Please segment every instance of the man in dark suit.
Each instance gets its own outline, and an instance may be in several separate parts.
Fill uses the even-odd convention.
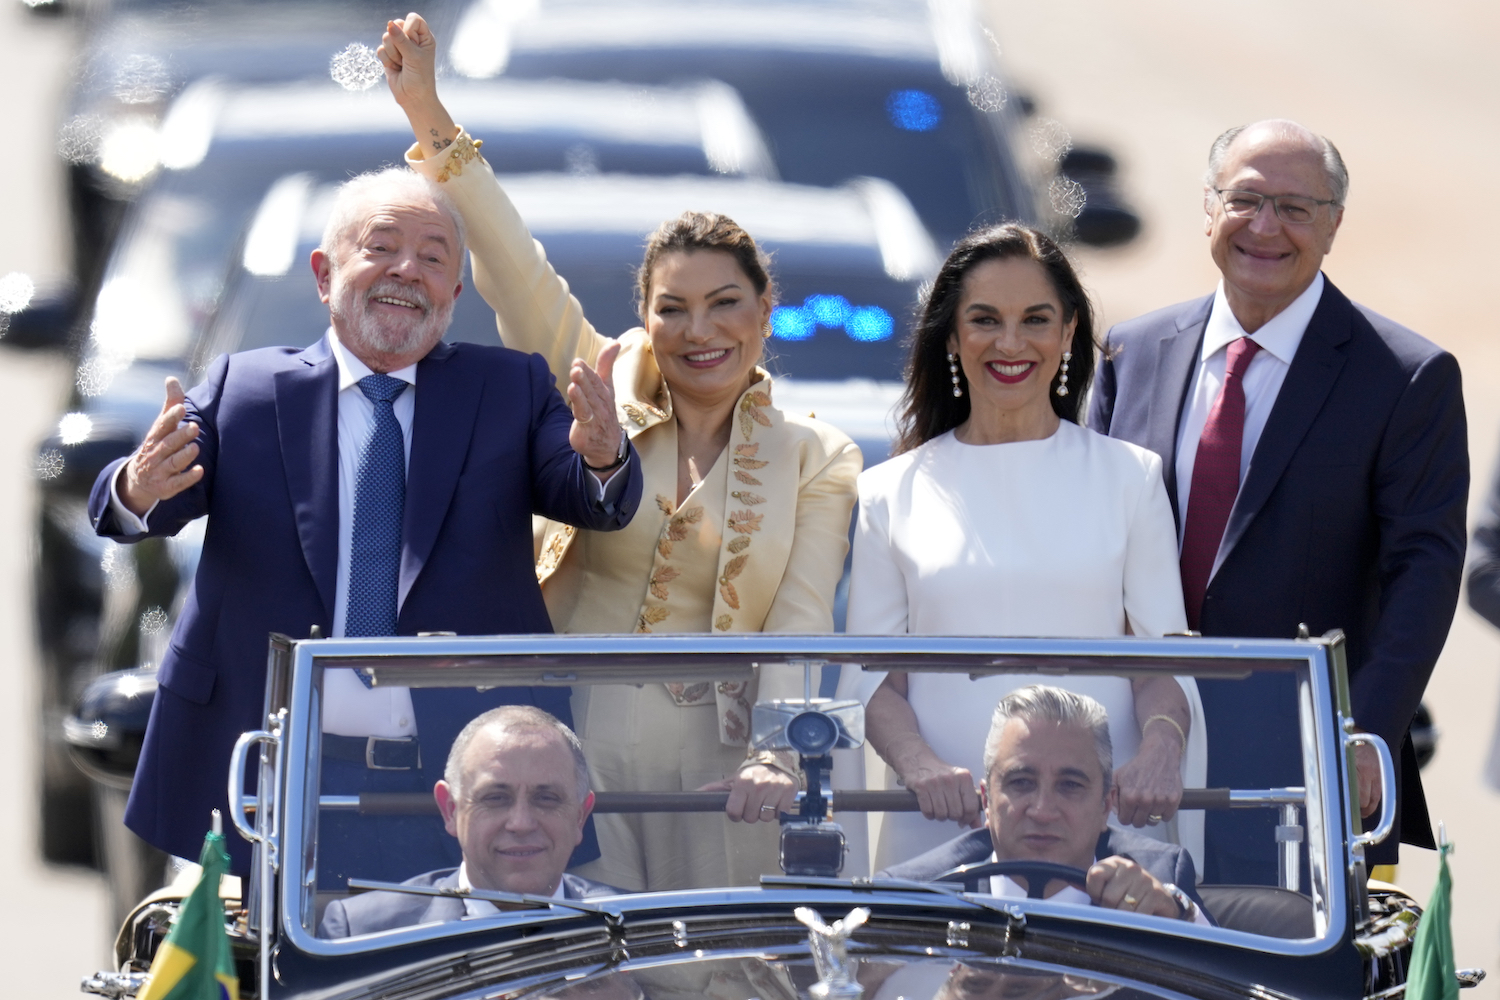
[[[1366,744],[1356,751],[1361,813],[1372,815],[1383,793],[1398,795],[1398,838],[1419,846],[1435,846],[1407,730],[1450,627],[1463,567],[1468,464],[1465,420],[1458,365],[1452,356],[1405,328],[1347,299],[1319,270],[1341,222],[1349,177],[1332,143],[1292,122],[1272,121],[1230,130],[1213,143],[1205,191],[1206,231],[1222,279],[1217,293],[1120,324],[1108,334],[1088,420],[1092,429],[1156,450],[1179,524],[1184,595],[1190,628],[1215,636],[1293,637],[1304,623],[1314,635],[1340,628],[1347,634],[1353,722],[1399,749],[1397,789],[1380,789],[1378,757]],[[1302,785],[1304,773],[1292,678],[1263,672],[1245,680],[1199,680],[1209,743],[1209,785],[1245,788]],[[1206,873],[1209,881],[1274,884],[1277,857],[1272,810],[1232,810],[1208,814]],[[1395,863],[1397,835],[1367,853],[1371,863]]]
[[[1044,898],[1158,915],[1206,924],[1211,923],[1197,895],[1195,871],[1190,855],[1180,847],[1107,826],[1119,792],[1112,785],[1113,765],[1107,713],[1095,699],[1059,688],[1034,684],[1006,695],[998,705],[985,747],[985,779],[980,783],[987,824],[918,857],[876,874],[880,877],[927,881],[956,867],[990,861],[1033,860],[1065,865],[1087,872],[1087,882],[1077,887],[1053,879],[1044,891]],[[996,895],[1025,896],[1028,888],[1024,875],[991,877],[987,888]]]
[[[229,751],[240,732],[261,728],[267,633],[343,635],[543,633],[552,631],[533,572],[532,513],[600,531],[628,524],[640,498],[638,466],[615,421],[609,357],[601,357],[598,373],[576,364],[564,404],[542,359],[500,348],[442,342],[461,283],[463,224],[444,196],[410,171],[394,169],[354,179],[342,188],[311,264],[332,321],[326,336],[309,349],[267,349],[219,358],[190,394],[170,378],[164,409],[137,452],[102,471],[90,499],[95,530],[122,542],[175,533],[193,519],[210,514],[198,570],[159,671],[159,685],[125,820],[145,840],[173,854],[192,857],[213,807],[224,809]],[[323,792],[427,791],[454,735],[479,709],[507,703],[538,704],[568,719],[567,689],[370,689],[350,670],[329,670],[323,684]],[[444,839],[435,822],[403,817],[382,837],[349,840],[362,859],[349,873],[378,879]],[[321,834],[326,849],[348,816],[328,816]],[[247,870],[247,846],[231,838],[235,871]]]
[[[497,913],[495,903],[464,895],[473,889],[573,899],[620,894],[620,889],[564,872],[571,852],[580,841],[594,800],[581,743],[571,730],[550,714],[528,705],[495,708],[470,722],[457,737],[447,758],[444,779],[433,789],[447,832],[458,839],[463,859],[459,868],[424,873],[403,883],[412,887],[447,890],[450,896],[378,891],[330,903],[320,924],[319,937],[338,938],[414,925]]]

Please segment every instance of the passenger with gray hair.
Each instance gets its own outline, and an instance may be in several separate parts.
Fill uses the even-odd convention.
[[[515,705],[493,709],[472,720],[460,731],[448,754],[443,778],[432,790],[447,832],[459,841],[463,861],[458,867],[427,872],[404,881],[407,886],[439,890],[443,895],[378,891],[329,903],[319,927],[320,937],[341,938],[419,924],[493,915],[499,911],[495,903],[469,895],[474,889],[571,899],[618,894],[620,889],[564,872],[572,851],[579,844],[594,801],[581,742],[572,730],[554,716],[533,706]]]
[[[1457,361],[1440,347],[1345,296],[1321,270],[1345,216],[1349,173],[1333,142],[1292,121],[1275,120],[1227,130],[1212,143],[1201,197],[1211,257],[1222,276],[1216,293],[1117,325],[1106,337],[1088,421],[1093,429],[1157,452],[1177,522],[1182,583],[1189,628],[1208,636],[1292,638],[1303,626],[1313,634],[1344,630],[1354,722],[1384,739],[1398,759],[1396,788],[1382,788],[1377,753],[1368,743],[1356,748],[1360,812],[1369,818],[1386,795],[1399,796],[1397,833],[1365,854],[1371,864],[1395,864],[1399,841],[1435,848],[1408,730],[1453,619],[1464,562],[1469,470],[1465,416]],[[1208,742],[1208,785],[1245,789],[1300,785],[1304,769],[1293,675],[1263,670],[1246,679],[1198,679]],[[1210,882],[1275,885],[1278,853],[1273,810],[1216,810],[1207,815],[1204,869]],[[1385,217],[1380,225],[1409,226],[1407,219]],[[1431,252],[1413,238],[1413,253]]]
[[[1064,872],[1027,874],[1021,867],[988,875],[978,874],[978,889],[999,896],[1045,898],[1052,901],[1117,909],[1212,925],[1196,891],[1196,876],[1191,857],[1183,848],[1108,825],[1119,792],[1112,784],[1113,760],[1108,714],[1094,698],[1058,687],[1031,684],[1006,695],[996,707],[984,750],[985,778],[980,787],[987,824],[918,857],[878,873],[877,877],[932,881],[965,866],[1005,862],[1044,862],[1077,870],[1071,880]]]
[[[176,533],[195,518],[211,515],[197,574],[165,657],[126,821],[143,839],[175,855],[192,856],[210,808],[228,809],[224,779],[235,737],[263,723],[265,635],[388,636],[440,631],[463,635],[552,631],[533,566],[531,523],[534,513],[597,531],[619,530],[632,519],[642,490],[638,464],[616,420],[610,354],[572,369],[564,398],[542,358],[495,346],[443,342],[463,280],[464,228],[447,197],[426,179],[401,167],[356,177],[339,188],[323,239],[308,262],[330,316],[327,330],[284,331],[294,345],[219,357],[189,394],[170,377],[163,409],[137,452],[103,470],[89,503],[96,531],[122,542]],[[325,794],[430,791],[455,733],[478,711],[504,704],[538,705],[570,720],[566,688],[498,688],[483,692],[371,686],[351,669],[329,669],[322,679],[322,790]],[[317,829],[320,888],[342,888],[348,876],[380,880],[404,877],[424,858],[430,868],[453,857],[439,822],[422,818],[324,814]],[[247,844],[230,838],[235,873],[248,870]]]

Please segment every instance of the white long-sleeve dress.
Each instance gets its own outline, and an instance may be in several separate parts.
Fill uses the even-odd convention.
[[[859,520],[854,543],[847,630],[851,634],[930,634],[1056,637],[1111,637],[1129,634],[1151,637],[1185,629],[1175,529],[1156,454],[1063,420],[1055,434],[1040,440],[981,446],[962,444],[951,431],[861,474],[859,481]],[[994,707],[1002,696],[1029,683],[1052,683],[1099,699],[1109,713],[1116,767],[1134,757],[1141,736],[1129,679],[1116,677],[1005,675],[972,681],[963,674],[908,674],[909,698],[923,737],[941,758],[983,777],[982,754]],[[925,820],[919,813],[885,815],[872,865],[877,870],[937,846],[961,832],[954,823]],[[1193,715],[1183,767],[1184,786],[1201,787],[1206,775],[1206,744],[1196,684],[1189,678],[1179,678]],[[1201,872],[1202,812],[1139,831],[1183,844],[1193,854]],[[839,695],[868,701],[884,674],[844,672]]]

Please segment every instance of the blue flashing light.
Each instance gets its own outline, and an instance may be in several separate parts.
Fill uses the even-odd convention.
[[[771,321],[773,337],[789,341],[802,341],[812,337],[816,329],[816,321],[810,312],[795,306],[778,306],[773,311]]]
[[[844,326],[848,336],[857,341],[866,343],[883,341],[892,337],[895,329],[894,317],[880,306],[863,306],[853,309]]]
[[[774,309],[771,318],[772,334],[775,338],[788,341],[803,341],[811,338],[819,327],[842,328],[850,339],[863,344],[889,340],[895,333],[895,320],[891,314],[879,306],[854,306],[845,297],[838,295],[813,295],[807,297],[801,306],[779,306]]]
[[[843,327],[852,310],[852,306],[846,298],[840,295],[812,295],[805,300],[803,309],[812,316],[818,325],[833,328]]]
[[[899,90],[891,93],[886,103],[887,113],[892,123],[899,129],[916,132],[933,131],[941,121],[943,110],[934,96],[922,90]]]

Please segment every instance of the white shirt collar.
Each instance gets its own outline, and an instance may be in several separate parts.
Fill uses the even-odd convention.
[[[1027,890],[1007,876],[992,876],[990,880],[991,895],[1004,898],[1026,898],[1028,894]],[[1092,900],[1086,892],[1072,885],[1066,885],[1047,898],[1048,902],[1087,906],[1094,905]],[[999,860],[996,854],[992,852],[989,862],[993,863]],[[1096,857],[1090,866],[1098,861]]]
[[[326,334],[339,371],[339,383],[338,388],[341,392],[356,385],[361,379],[373,373],[370,368],[341,343],[334,329],[331,325],[327,330]],[[415,363],[386,374],[415,386],[417,365]]]
[[[469,878],[467,872],[466,860],[459,867],[457,874],[458,888],[463,891],[470,891],[475,888]],[[554,891],[550,894],[552,898],[560,899],[565,898],[565,880],[561,876]],[[486,900],[466,899],[466,904],[476,904],[488,907],[492,911],[496,910],[493,904]]]
[[[1219,283],[1205,331],[1200,359],[1204,361],[1237,339],[1248,335],[1264,350],[1285,364],[1290,364],[1323,293],[1326,280],[1320,271],[1309,287],[1280,312],[1252,334],[1247,334],[1235,316],[1227,300],[1222,279]]]

